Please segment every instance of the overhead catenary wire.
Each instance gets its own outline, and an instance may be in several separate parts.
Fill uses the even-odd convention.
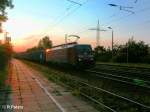
[[[145,12],[149,10],[150,10],[150,7],[145,7],[147,8],[140,9],[134,12],[136,13],[132,14],[133,13],[123,16],[122,16],[118,18],[108,21],[107,22],[102,24],[101,26],[111,26],[109,24],[113,23],[113,24],[123,20],[131,16],[141,13]],[[88,30],[87,28],[86,32]],[[110,19],[112,19],[111,17]],[[83,33],[82,31],[81,33]],[[80,34],[79,32],[78,34]]]
[[[57,19],[60,19],[54,23],[52,27],[51,27],[46,30],[44,36],[49,30],[53,31],[52,30],[66,19],[67,19],[67,17],[71,16],[73,14],[81,7],[86,4],[89,0],[87,0],[82,3],[81,4],[83,5],[78,5],[77,7],[72,10],[71,9],[69,13],[68,11],[68,13],[64,15]]]
[[[58,19],[54,19],[59,21],[56,21],[56,23],[54,23],[52,27],[47,29],[45,34],[44,35],[49,31],[49,29],[53,30],[53,29],[61,23],[62,23],[63,19],[64,20],[71,15],[76,11],[82,6],[88,2],[90,0],[86,0],[86,1],[78,5],[78,7],[77,7],[73,10],[70,11],[70,12],[63,16],[58,16]],[[77,4],[79,2],[75,2],[71,0],[66,0]],[[115,15],[113,13],[113,16],[111,14],[111,18],[114,17]],[[85,32],[84,30],[82,33]],[[87,28],[86,31],[88,30]],[[82,5],[81,6],[81,4],[82,4]],[[78,34],[78,33],[77,32],[77,34]]]
[[[150,9],[150,7],[148,7],[135,11],[135,14],[131,14],[133,13],[123,16],[120,17],[109,21],[104,24],[100,25],[103,26],[105,26],[103,25],[107,26],[107,24],[112,24],[113,22],[113,24],[118,22],[124,20],[124,19],[134,15],[138,13],[138,14],[142,12],[142,13]],[[50,28],[49,27],[46,31],[46,33],[44,33],[44,35],[50,30],[51,30],[51,31],[66,19],[68,19],[66,18],[73,14],[76,10],[77,10],[81,7],[79,4],[79,6],[72,10],[69,11],[71,12],[69,12],[65,15],[60,18],[59,19],[55,24],[54,22],[54,25]],[[75,33],[77,34],[86,33],[84,32],[88,31],[88,29],[86,29],[80,32]],[[83,4],[82,2],[82,6],[88,2],[88,0],[86,0]],[[108,19],[111,19],[115,17],[116,17],[117,13],[116,15],[114,15]]]
[[[67,1],[72,3],[78,5],[82,6],[82,4],[78,2],[71,0],[67,0]]]

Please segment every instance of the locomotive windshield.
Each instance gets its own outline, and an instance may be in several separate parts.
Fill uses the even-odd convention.
[[[76,47],[78,55],[79,54],[86,54],[84,53],[88,54],[91,54],[92,53],[92,49],[90,45],[77,45]]]

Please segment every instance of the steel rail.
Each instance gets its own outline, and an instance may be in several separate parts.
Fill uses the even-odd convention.
[[[94,86],[89,84],[84,81],[80,81],[74,78],[72,78],[73,80],[79,83],[87,86],[95,89],[106,93],[119,98],[134,104],[142,107],[148,109],[150,109],[150,106],[148,106],[139,102],[133,100],[122,96],[114,93],[101,88]]]
[[[149,73],[150,73],[150,68],[138,67],[139,66],[135,67],[131,66],[119,65],[106,64],[102,64],[99,63],[95,65],[101,66],[100,65],[104,66],[117,67],[122,69],[126,69],[133,70],[137,71],[137,70],[141,72],[142,70],[142,72],[145,71]]]
[[[113,112],[117,112],[117,111],[102,103],[87,95],[81,92],[80,94],[83,96],[96,103],[103,106],[104,107]]]
[[[98,68],[95,69],[107,70],[110,69],[108,70],[120,72],[126,74],[131,74],[136,73],[140,74],[150,76],[149,73],[150,75],[150,72],[140,71],[138,69],[136,70],[129,70],[128,68],[128,70],[121,68],[115,67],[117,68],[110,67],[112,68],[108,67],[110,68],[107,68],[103,66],[104,67]],[[118,71],[118,69],[119,69],[119,70]]]
[[[87,86],[95,89],[109,94],[117,97],[121,99],[125,100],[129,102],[137,105],[147,109],[150,109],[150,106],[145,105],[136,101],[130,99],[116,94],[114,93],[101,88],[91,85],[85,82],[78,81],[76,80],[78,82]]]
[[[134,71],[135,72],[131,71],[133,72],[125,70],[123,71],[124,70],[120,70],[112,68],[108,68],[102,67],[104,68],[100,67],[102,68],[93,68],[89,70],[93,71],[92,70],[99,72],[97,71],[102,71],[107,73],[110,74],[116,74],[114,75],[118,74],[116,75],[127,77],[127,75],[129,79],[129,76],[132,80],[132,78],[137,79],[137,78],[142,80],[147,83],[150,84],[150,80],[149,82],[150,78],[150,74],[149,76],[150,73],[146,73]]]
[[[147,89],[150,89],[150,87],[141,85],[138,85],[132,82],[131,83],[131,79],[132,81],[134,80],[126,77],[118,76],[112,74],[100,72],[94,71],[86,70],[86,72],[92,73],[96,76],[100,78],[103,78],[115,81],[128,84],[135,86],[143,87]],[[100,76],[103,74],[104,75],[110,76],[112,77]],[[150,82],[148,81],[143,81],[145,82],[149,84],[150,84]],[[125,80],[118,79],[116,78],[121,78]],[[101,75],[96,75],[99,74]],[[129,80],[130,80],[130,81],[126,81]]]
[[[86,86],[92,88],[96,90],[101,91],[105,93],[106,93],[119,98],[134,104],[137,105],[146,109],[150,109],[150,106],[148,106],[139,102],[135,101],[125,97],[119,95],[114,93],[101,88],[94,86],[89,84],[84,81],[80,81],[74,78],[72,78],[72,79],[80,84],[86,85],[84,87]],[[61,81],[61,83],[62,83],[62,82]],[[63,84],[64,84],[64,83],[63,82]],[[65,85],[66,85],[66,84],[65,83]],[[67,86],[68,86],[68,85],[67,84]],[[69,87],[70,87],[70,86],[69,85]],[[72,86],[72,88],[73,88],[73,87]]]
[[[114,75],[110,73],[108,73],[97,71],[90,70],[86,70],[86,71],[98,74],[102,74],[115,77],[117,78],[121,78],[127,80],[134,81],[135,78],[131,78],[118,75]],[[145,83],[150,84],[150,81],[147,81],[143,80]]]
[[[109,110],[113,112],[117,112],[117,111],[106,105],[100,102],[93,98],[88,95],[87,95],[84,93],[80,91],[80,96],[81,94],[84,98],[85,97],[90,100],[93,101],[93,102],[98,104]],[[59,81],[59,83],[66,87],[73,89],[74,88],[64,83]]]

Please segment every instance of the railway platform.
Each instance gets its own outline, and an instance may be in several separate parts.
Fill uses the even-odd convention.
[[[71,92],[60,86],[55,84],[56,83],[51,82],[43,76],[39,72],[35,70],[30,68],[29,66],[18,60],[13,59],[12,62],[12,71],[10,84],[11,84],[12,91],[11,95],[12,101],[12,105],[6,105],[9,107],[5,108],[9,110],[8,111],[12,110],[14,112],[98,112],[97,110],[92,107],[87,103],[76,97],[71,94]]]

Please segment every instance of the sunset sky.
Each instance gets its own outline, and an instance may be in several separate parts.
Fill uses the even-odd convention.
[[[100,44],[107,47],[111,45],[111,31],[107,27],[111,26],[114,30],[114,36],[116,44],[124,43],[130,38],[134,35],[134,39],[138,41],[141,40],[145,41],[148,45],[150,42],[150,0],[138,0],[137,3],[134,3],[135,0],[73,0],[83,5],[81,6],[77,5],[70,2],[66,0],[12,0],[15,6],[12,10],[8,10],[8,14],[9,20],[3,24],[4,29],[8,31],[12,38],[12,42],[15,50],[22,51],[33,46],[37,45],[39,39],[45,35],[49,35],[51,40],[52,40],[54,45],[64,43],[64,38],[65,34],[78,34],[81,38],[78,43],[87,43],[92,44],[93,48],[95,46],[96,38],[96,32],[88,30],[88,29],[96,27],[98,18],[100,20],[100,24],[102,29],[106,29],[107,31],[101,33],[101,37]],[[132,14],[125,11],[119,10],[119,7],[112,7],[107,4],[115,4],[124,6],[133,7],[131,10],[136,13]],[[70,41],[74,41],[71,38]],[[2,39],[2,33],[1,36]]]

